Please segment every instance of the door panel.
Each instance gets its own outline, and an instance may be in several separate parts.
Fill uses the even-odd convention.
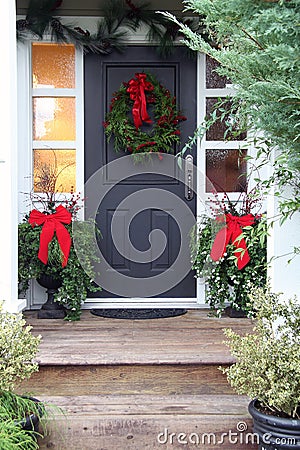
[[[178,47],[173,55],[164,61],[159,58],[155,47],[137,46],[129,46],[123,54],[114,53],[108,56],[89,54],[85,56],[85,178],[86,182],[99,168],[105,167],[103,174],[103,185],[112,185],[111,189],[100,204],[97,217],[98,224],[103,236],[100,245],[100,250],[110,267],[103,276],[112,279],[114,270],[127,276],[146,280],[154,276],[168,271],[172,272],[172,266],[176,260],[181,244],[179,225],[174,218],[177,198],[184,202],[184,186],[178,179],[178,166],[175,160],[166,158],[159,161],[156,155],[151,167],[157,169],[155,173],[145,173],[143,165],[135,164],[134,176],[120,180],[114,174],[113,168],[109,164],[125,156],[124,152],[116,153],[113,147],[113,138],[108,144],[102,125],[114,92],[118,90],[123,81],[128,82],[138,72],[150,72],[174,95],[183,114],[187,117],[187,121],[181,123],[181,145],[175,151],[181,148],[196,127],[196,60],[187,59],[185,49]],[[192,298],[196,296],[196,285],[193,272],[192,271],[178,284],[174,281],[172,288],[153,296],[157,297]],[[151,207],[147,208],[142,205],[139,211],[132,216],[132,211],[136,206],[137,194],[152,188],[160,189],[172,194],[176,201],[163,200],[164,195],[155,194],[159,200],[159,207],[155,207],[155,197],[151,203]],[[133,159],[124,157],[124,173],[132,174]],[[97,293],[94,297],[122,297],[104,289],[101,293]],[[145,281],[145,293],[142,289],[132,290],[132,297],[148,295]],[[186,202],[189,209],[195,214],[196,200],[195,195],[192,201]],[[167,164],[170,177],[159,173]],[[147,109],[150,115],[154,113],[149,105]],[[176,281],[176,273],[173,277]]]

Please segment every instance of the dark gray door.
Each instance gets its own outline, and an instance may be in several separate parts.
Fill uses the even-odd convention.
[[[85,56],[84,74],[85,78],[85,180],[89,179],[99,168],[108,165],[104,178],[103,183],[113,183],[113,187],[100,204],[97,217],[97,221],[103,237],[100,243],[100,249],[109,266],[104,268],[103,279],[107,275],[112,281],[114,271],[134,279],[148,280],[167,271],[175,262],[181,245],[180,226],[172,215],[172,201],[161,208],[159,189],[171,193],[172,199],[176,198],[181,201],[185,201],[185,188],[175,175],[178,167],[175,161],[160,160],[156,157],[151,166],[154,173],[157,167],[157,173],[145,174],[144,168],[136,166],[130,157],[125,159],[124,167],[131,175],[133,166],[137,172],[141,170],[140,174],[120,181],[115,179],[110,171],[109,163],[125,156],[124,152],[115,153],[112,140],[109,144],[104,133],[103,122],[114,92],[118,90],[123,81],[128,81],[138,72],[150,72],[174,95],[183,114],[187,117],[187,121],[181,123],[181,143],[175,151],[178,151],[194,131],[196,124],[196,59],[191,59],[187,56],[186,49],[177,47],[173,55],[167,59],[161,59],[158,55],[155,47],[143,46],[130,46],[121,54],[115,52],[108,56],[89,54]],[[152,297],[191,298],[196,296],[196,287],[194,274],[191,270],[179,283],[173,281],[166,291],[151,294],[145,281],[145,291],[139,289],[135,292],[133,283],[132,297]],[[150,202],[151,206],[138,212],[130,221],[129,236],[124,231],[130,215],[131,205],[120,206],[124,200],[132,198],[132,208],[136,207],[135,194],[151,188],[154,198]],[[163,251],[156,254],[155,245],[148,240],[151,231],[159,229],[162,233],[157,237],[158,247],[163,244],[162,234],[164,234],[166,243]],[[105,289],[93,297],[128,297],[128,289],[123,295],[118,286],[117,293]],[[170,163],[174,172],[174,178],[163,176],[159,170]],[[117,233],[118,247],[113,243],[111,225],[114,219],[119,231]],[[130,256],[133,248],[140,254],[146,254],[151,257],[141,260]],[[185,203],[195,215],[196,200],[194,195],[194,199]],[[156,208],[155,197],[158,203]]]

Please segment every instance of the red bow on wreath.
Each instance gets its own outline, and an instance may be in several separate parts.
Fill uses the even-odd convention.
[[[68,231],[63,224],[70,224],[72,217],[70,212],[64,207],[61,205],[56,208],[56,213],[48,215],[37,210],[32,210],[29,216],[29,222],[33,227],[37,225],[43,225],[40,235],[40,243],[38,257],[45,265],[48,261],[48,247],[54,235],[54,232],[56,232],[57,239],[63,255],[62,267],[65,267],[67,264],[71,246],[71,238]]]
[[[231,214],[225,214],[226,222],[226,226],[219,231],[216,236],[212,247],[210,255],[213,260],[217,261],[223,256],[226,251],[226,248],[229,243],[233,243],[236,248],[234,253],[237,258],[237,264],[239,271],[246,266],[250,260],[250,257],[246,245],[245,239],[243,238],[239,239],[239,237],[242,233],[242,227],[249,226],[253,226],[255,218],[252,214],[241,216],[235,216]],[[243,251],[239,250],[243,248]]]
[[[127,91],[130,95],[130,99],[134,101],[132,112],[133,116],[134,124],[137,129],[142,125],[143,121],[148,123],[152,122],[147,112],[146,96],[144,91],[153,91],[154,87],[150,82],[146,81],[146,74],[140,73],[135,74],[136,79],[131,79],[128,84],[129,84]]]

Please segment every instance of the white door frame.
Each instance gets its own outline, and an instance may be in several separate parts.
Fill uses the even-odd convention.
[[[90,309],[101,306],[101,308],[113,309],[116,308],[151,308],[155,307],[166,308],[176,308],[176,307],[193,309],[200,308],[207,308],[207,304],[205,302],[205,292],[204,283],[200,280],[196,280],[196,296],[191,298],[165,298],[161,297],[151,298],[144,298],[140,297],[130,298],[120,298],[120,301],[117,297],[97,298],[88,298],[83,305],[83,309]],[[204,92],[205,74],[205,68],[201,67],[205,62],[204,55],[198,54],[197,57],[197,94],[197,106],[196,117],[197,127],[204,120],[205,112],[202,107],[205,103],[200,97],[202,92]],[[153,45],[146,40],[145,37],[146,33],[139,33],[141,34],[129,37],[128,45]],[[198,191],[196,210],[197,215],[203,208],[202,206],[205,201],[205,195],[200,200]],[[197,149],[197,161],[200,161],[203,150],[198,142]],[[203,172],[203,168],[199,168]]]

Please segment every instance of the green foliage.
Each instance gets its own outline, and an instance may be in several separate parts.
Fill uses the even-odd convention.
[[[55,279],[61,279],[62,285],[55,296],[57,301],[62,304],[67,308],[67,314],[65,319],[74,321],[80,319],[82,303],[87,297],[88,291],[95,292],[101,289],[94,284],[95,274],[94,265],[99,262],[94,245],[94,232],[99,238],[100,232],[94,223],[90,221],[81,222],[77,221],[75,232],[73,231],[72,224],[65,226],[70,234],[72,239],[72,243],[67,266],[62,269],[61,262],[62,258],[61,251],[56,236],[54,237],[49,245],[49,251],[48,264],[44,265],[38,258],[39,242],[42,226],[35,226],[34,228],[27,222],[20,223],[18,227],[19,233],[18,249],[19,255],[19,265],[18,272],[20,287],[20,291],[24,292],[28,289],[30,280],[38,278],[43,274],[53,275]],[[83,256],[83,261],[79,261],[77,254],[74,247],[74,237],[78,241],[78,245],[84,248]],[[84,270],[80,262],[84,263]]]
[[[228,340],[226,342],[237,362],[230,367],[222,370],[227,376],[229,382],[239,394],[245,394],[252,399],[257,398],[262,406],[269,409],[273,414],[283,415],[300,419],[300,337],[299,333],[300,323],[300,306],[296,298],[284,301],[280,298],[281,294],[274,294],[269,289],[253,288],[249,296],[249,303],[256,313],[256,319],[253,333],[242,336],[229,329],[225,330],[225,334]]]
[[[192,49],[204,52],[218,61],[221,65],[218,72],[230,79],[236,89],[235,105],[238,105],[237,114],[241,122],[245,123],[256,132],[263,132],[265,137],[266,163],[269,163],[269,156],[275,147],[284,156],[283,160],[275,158],[274,165],[275,173],[269,180],[270,184],[278,183],[278,193],[282,193],[287,185],[296,188],[290,197],[293,201],[281,199],[281,209],[287,217],[300,209],[299,179],[300,171],[300,58],[300,0],[280,0],[276,1],[256,0],[184,0],[186,7],[201,17],[213,44],[212,45],[168,13],[165,14],[178,25],[185,36],[185,44]]]
[[[215,236],[222,226],[216,219],[203,216],[198,228],[193,231],[191,243],[193,258],[193,267],[198,278],[205,278],[206,286],[206,301],[210,306],[211,310],[220,317],[228,302],[235,310],[253,311],[248,306],[248,293],[251,285],[260,286],[265,286],[267,274],[267,256],[266,252],[267,222],[264,217],[256,221],[253,226],[245,227],[241,236],[245,239],[247,248],[250,256],[250,261],[243,269],[239,270],[237,266],[237,258],[233,251],[237,248],[232,244],[228,244],[224,256],[218,261],[213,261],[210,256],[211,249],[214,241]]]
[[[16,448],[26,450],[37,449],[38,447],[36,440],[37,433],[35,431],[27,432],[21,426],[22,422],[29,414],[34,413],[38,416],[43,415],[44,409],[42,403],[38,409],[35,402],[30,399],[21,397],[13,392],[13,391],[21,381],[29,378],[32,374],[38,370],[38,365],[34,360],[37,354],[41,337],[31,335],[31,327],[27,325],[21,314],[14,314],[3,310],[3,302],[0,302],[0,450],[12,450]]]
[[[110,0],[102,3],[99,13],[101,17],[96,33],[91,33],[87,30],[63,23],[60,17],[56,14],[61,2],[54,0],[29,0],[26,18],[17,20],[16,26],[18,40],[37,38],[41,40],[45,37],[59,43],[71,43],[84,50],[105,55],[109,54],[114,50],[120,51],[124,49],[128,32],[137,32],[141,26],[146,26],[149,30],[147,35],[149,42],[159,43],[159,52],[163,57],[171,53],[174,46],[174,42],[180,33],[179,27],[175,26],[154,11],[148,8],[150,3],[130,0]],[[188,24],[192,29],[202,33],[204,38],[207,38],[203,25],[196,19],[183,19],[184,23]]]
[[[31,333],[31,327],[26,325],[26,321],[22,318],[21,314],[14,314],[7,312],[2,312],[3,304],[0,302],[0,391],[5,390],[13,390],[16,384],[21,381],[30,377],[32,373],[38,370],[38,365],[33,361],[38,351],[38,347],[41,337],[34,337]]]
[[[147,108],[149,109],[153,103],[153,111],[155,123],[152,125],[148,125],[149,131],[144,131],[140,128],[136,129],[132,119],[130,120],[131,113],[134,103],[127,91],[129,84],[124,81],[119,90],[113,94],[113,98],[111,102],[110,110],[106,115],[104,124],[105,132],[109,141],[113,136],[115,151],[127,151],[132,153],[133,157],[136,162],[142,161],[149,156],[144,154],[155,153],[173,153],[175,146],[180,140],[179,122],[187,119],[177,110],[176,104],[176,100],[167,89],[160,85],[160,84],[152,74],[148,73],[146,81],[152,84],[153,89],[150,93],[146,92]]]
[[[41,420],[45,411],[43,403],[37,403],[33,400],[10,392],[2,391],[0,394],[0,450],[11,450],[15,449],[26,450],[34,450],[39,448],[37,441],[37,437],[41,434],[33,430],[25,430],[22,426],[26,417],[33,414]]]

